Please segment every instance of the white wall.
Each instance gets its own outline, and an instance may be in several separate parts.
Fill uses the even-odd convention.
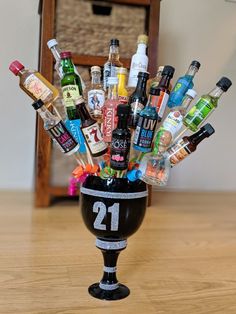
[[[173,82],[181,75],[183,74],[192,60],[196,59],[200,61],[202,65],[195,79],[195,87],[198,93],[198,96],[211,90],[220,77],[227,76],[232,80],[233,84],[227,93],[222,96],[217,109],[207,121],[211,123],[216,131],[214,135],[200,144],[197,151],[180,164],[173,168],[169,188],[180,189],[215,190],[236,190],[236,165],[235,161],[236,151],[235,139],[236,127],[236,3],[225,2],[224,0],[163,0],[161,3],[161,15],[159,51],[160,55],[159,64],[169,64],[175,66],[176,70]]]
[[[162,0],[161,5],[160,48],[160,64],[169,64],[176,67],[175,80],[184,73],[192,59],[198,59],[202,64],[201,68],[196,77],[195,85],[199,95],[212,89],[219,78],[224,75],[232,79],[233,85],[227,94],[223,96],[218,108],[208,121],[216,128],[216,133],[199,146],[199,150],[172,170],[172,176],[169,188],[194,189],[236,190],[236,168],[235,164],[236,148],[235,142],[236,114],[236,4],[218,0]],[[0,57],[0,64],[1,130],[0,179],[0,188],[16,188],[31,189],[33,180],[35,114],[31,106],[31,99],[18,88],[18,79],[11,74],[8,69],[9,63],[17,58],[28,67],[37,68],[38,56],[39,18],[37,12],[38,0],[9,0],[0,2],[0,40],[1,44]]]
[[[33,68],[37,68],[38,64],[39,23],[39,17],[37,13],[38,5],[38,0],[13,0],[3,1],[0,1],[0,40],[1,44],[0,55],[0,77],[1,121],[0,128],[2,136],[1,138],[0,159],[0,188],[8,188],[12,189],[16,188],[27,189],[31,189],[33,181],[34,155],[35,119],[35,112],[31,106],[32,100],[18,87],[18,77],[15,77],[8,69],[10,62],[17,59],[27,67]]]

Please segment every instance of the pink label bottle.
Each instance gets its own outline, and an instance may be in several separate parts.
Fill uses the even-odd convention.
[[[117,113],[117,107],[119,103],[118,96],[118,78],[116,77],[109,77],[108,80],[108,87],[109,85],[108,94],[108,98],[105,103],[103,109],[103,140],[107,143],[111,143],[112,139],[112,132],[117,126],[117,120],[118,122]]]

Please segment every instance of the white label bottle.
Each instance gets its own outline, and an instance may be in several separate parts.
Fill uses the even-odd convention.
[[[138,44],[137,52],[132,56],[131,64],[128,82],[128,86],[129,88],[136,87],[138,79],[138,73],[147,71],[148,65],[148,56],[146,55],[146,51],[148,39],[148,36],[144,35],[140,35],[137,42]]]

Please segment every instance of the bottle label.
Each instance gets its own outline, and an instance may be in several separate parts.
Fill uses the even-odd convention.
[[[156,104],[157,114],[158,112],[159,120],[161,120],[162,119],[166,108],[167,102],[168,104],[169,95],[168,93],[161,91],[160,90],[160,95],[155,97],[158,97],[158,100]]]
[[[154,146],[153,153],[156,155],[160,155],[164,153],[170,144],[172,140],[172,134],[167,130],[162,127],[157,133],[157,134],[154,141]]]
[[[104,141],[103,140],[102,136],[98,123],[95,123],[87,127],[82,128],[82,131],[84,135],[87,145],[88,145],[92,155],[95,155],[105,150],[107,147]]]
[[[194,78],[191,76],[186,76],[179,78],[179,79],[175,85],[173,90],[170,94],[169,103],[170,103],[173,105],[170,107],[174,106],[181,105],[181,104],[186,93],[189,88],[190,90],[193,86],[192,79]]]
[[[106,108],[105,109],[103,113],[103,133],[104,141],[107,142],[111,142],[112,140],[112,132],[116,127],[117,123],[117,119],[116,115],[117,109],[115,108],[108,108],[110,107]]]
[[[66,127],[62,121],[60,121],[60,122],[50,129],[48,129],[48,131],[50,135],[54,142],[58,144],[61,149],[61,150],[63,153],[67,153],[75,148],[78,144],[71,134],[69,132]]]
[[[132,61],[130,69],[128,84],[129,87],[136,87],[138,80],[138,73],[141,72],[146,72],[147,70],[147,65],[148,65],[146,61],[146,55],[144,60],[140,59],[135,61],[133,59]]]
[[[88,106],[90,110],[91,111],[95,114],[93,115],[101,115],[102,113],[102,109],[104,105],[105,99],[105,94],[103,90],[95,89],[88,91]]]
[[[197,102],[197,104],[196,105],[192,107],[188,113],[186,115],[184,119],[184,120],[188,126],[188,124],[193,124],[197,127],[203,122],[213,109],[211,105],[210,100],[202,98]]]
[[[187,144],[188,146],[189,142],[184,142],[182,139],[178,141],[178,142],[168,149],[168,157],[171,163],[171,165],[175,165],[188,156],[192,152],[188,149]]]
[[[139,113],[141,112],[144,107],[145,106],[141,103],[140,103],[138,99],[136,101],[131,103],[130,106],[131,110],[130,115],[129,126],[133,128],[135,128],[137,125],[139,117]]]
[[[110,163],[112,168],[116,169],[120,169],[122,170],[127,168],[128,164],[130,147],[130,138],[129,140],[125,139],[120,139],[114,138],[112,139],[111,148],[111,159]]]
[[[32,74],[28,76],[24,82],[23,85],[36,99],[40,99],[44,102],[48,101],[48,100],[49,95],[52,99],[53,97],[53,93],[50,88],[41,81],[36,75]]]
[[[145,117],[140,116],[138,122],[138,124],[135,131],[133,143],[137,146],[140,147],[140,150],[144,149],[145,152],[147,149],[151,149],[151,146],[154,135],[155,129],[157,122],[157,120],[152,119]]]
[[[104,90],[107,90],[108,86],[108,77],[110,77],[111,73],[111,65],[108,63],[107,62],[104,66],[103,73],[103,86]]]
[[[66,107],[75,107],[75,105],[74,101],[81,97],[78,86],[76,85],[69,85],[62,87],[62,89],[63,99]]]
[[[81,121],[80,119],[77,119],[73,120],[66,120],[65,123],[66,126],[69,131],[79,144],[80,145],[79,150],[80,153],[86,153],[85,139],[84,138],[83,134],[81,130]]]
[[[173,111],[175,112],[170,112],[166,118],[165,119],[162,126],[165,130],[167,130],[171,132],[173,138],[178,132],[179,132],[182,127],[183,123],[183,117],[179,111]]]

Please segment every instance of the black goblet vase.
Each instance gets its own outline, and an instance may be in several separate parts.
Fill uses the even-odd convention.
[[[137,231],[141,224],[145,214],[148,194],[146,184],[139,180],[131,182],[124,178],[102,179],[96,176],[89,176],[83,184],[80,190],[81,194],[81,209],[84,222],[87,227],[96,237],[96,245],[102,252],[104,260],[104,272],[101,281],[90,286],[88,290],[90,294],[94,297],[105,300],[118,300],[127,297],[130,292],[126,286],[118,282],[116,275],[116,267],[119,254],[127,245],[127,238]]]

